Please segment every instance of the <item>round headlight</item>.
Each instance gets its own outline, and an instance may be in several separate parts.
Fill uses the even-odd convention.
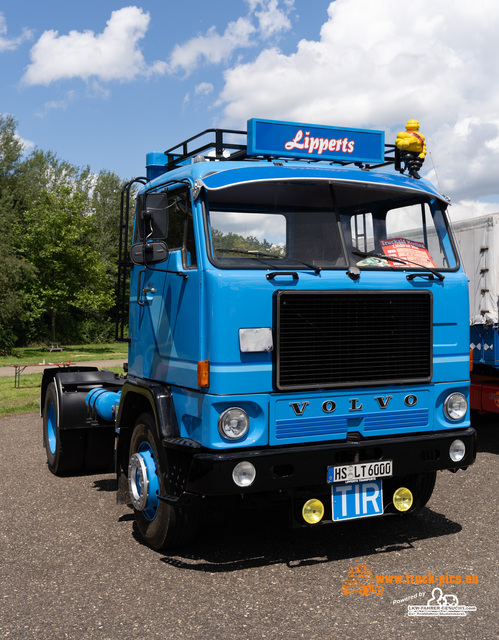
[[[247,433],[249,426],[249,419],[247,413],[243,410],[235,406],[224,411],[220,416],[218,423],[218,427],[221,434],[223,436],[230,439],[237,439],[242,437]]]
[[[451,420],[457,421],[462,419],[466,414],[468,406],[467,401],[465,397],[462,393],[456,392],[449,395],[446,399],[444,403],[444,408],[446,416]]]
[[[304,505],[302,511],[302,516],[308,524],[315,524],[321,521],[324,515],[325,509],[323,504],[320,500],[316,499],[309,499]]]
[[[466,453],[466,449],[465,445],[461,440],[457,439],[452,442],[449,449],[449,456],[453,462],[460,462],[464,458]]]
[[[394,492],[393,497],[393,503],[396,509],[401,512],[406,512],[412,507],[413,503],[413,494],[408,488],[404,487],[400,487]]]
[[[239,462],[234,468],[232,475],[233,480],[237,486],[241,487],[245,487],[249,486],[254,482],[256,475],[256,469],[250,462],[246,461]]]

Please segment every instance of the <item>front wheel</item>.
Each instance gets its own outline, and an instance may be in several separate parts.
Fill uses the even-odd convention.
[[[436,471],[415,474],[411,476],[407,476],[404,480],[403,484],[409,488],[412,493],[414,498],[414,502],[411,509],[405,512],[399,512],[397,513],[403,517],[411,516],[418,514],[427,503],[431,497],[435,486],[436,478]]]
[[[192,507],[170,505],[160,500],[159,496],[165,493],[165,479],[168,473],[168,469],[165,451],[157,443],[154,421],[150,414],[143,414],[138,418],[131,438],[128,471],[128,482],[130,499],[133,505],[137,527],[144,541],[152,548],[159,551],[188,543],[195,536],[198,521],[197,514]]]
[[[417,482],[418,490],[419,501],[418,508],[420,509],[426,505],[430,498],[433,492],[435,486],[436,478],[436,471],[431,472],[418,474]]]

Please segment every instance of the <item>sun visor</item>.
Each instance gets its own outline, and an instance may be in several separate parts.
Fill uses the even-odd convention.
[[[425,180],[416,181],[411,178],[398,174],[363,172],[359,181],[359,169],[338,168],[330,165],[318,167],[298,165],[274,165],[267,163],[250,166],[229,168],[208,174],[196,182],[209,191],[216,191],[242,184],[248,184],[253,182],[276,181],[304,181],[309,182],[328,181],[333,184],[339,182],[344,183],[353,182],[359,185],[365,184],[389,186],[399,190],[406,190],[435,197],[444,202],[449,202],[432,185]]]

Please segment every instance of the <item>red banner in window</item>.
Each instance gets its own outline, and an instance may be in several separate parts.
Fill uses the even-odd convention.
[[[419,242],[403,238],[389,238],[391,239],[381,240],[380,243],[384,253],[387,257],[391,266],[396,267],[405,267],[404,263],[389,260],[390,257],[403,259],[424,267],[437,268],[424,244]]]

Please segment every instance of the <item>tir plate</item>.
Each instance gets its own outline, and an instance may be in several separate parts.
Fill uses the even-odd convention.
[[[332,493],[332,505],[333,521],[340,521],[367,517],[371,517],[384,514],[383,513],[382,480],[373,480],[365,482],[358,482],[347,484],[336,484],[331,485]]]
[[[332,467],[328,467],[327,472],[327,482],[331,484],[339,482],[349,482],[370,480],[382,477],[391,477],[393,474],[393,463],[390,459],[386,461],[363,463],[359,463],[348,465],[343,465]]]

